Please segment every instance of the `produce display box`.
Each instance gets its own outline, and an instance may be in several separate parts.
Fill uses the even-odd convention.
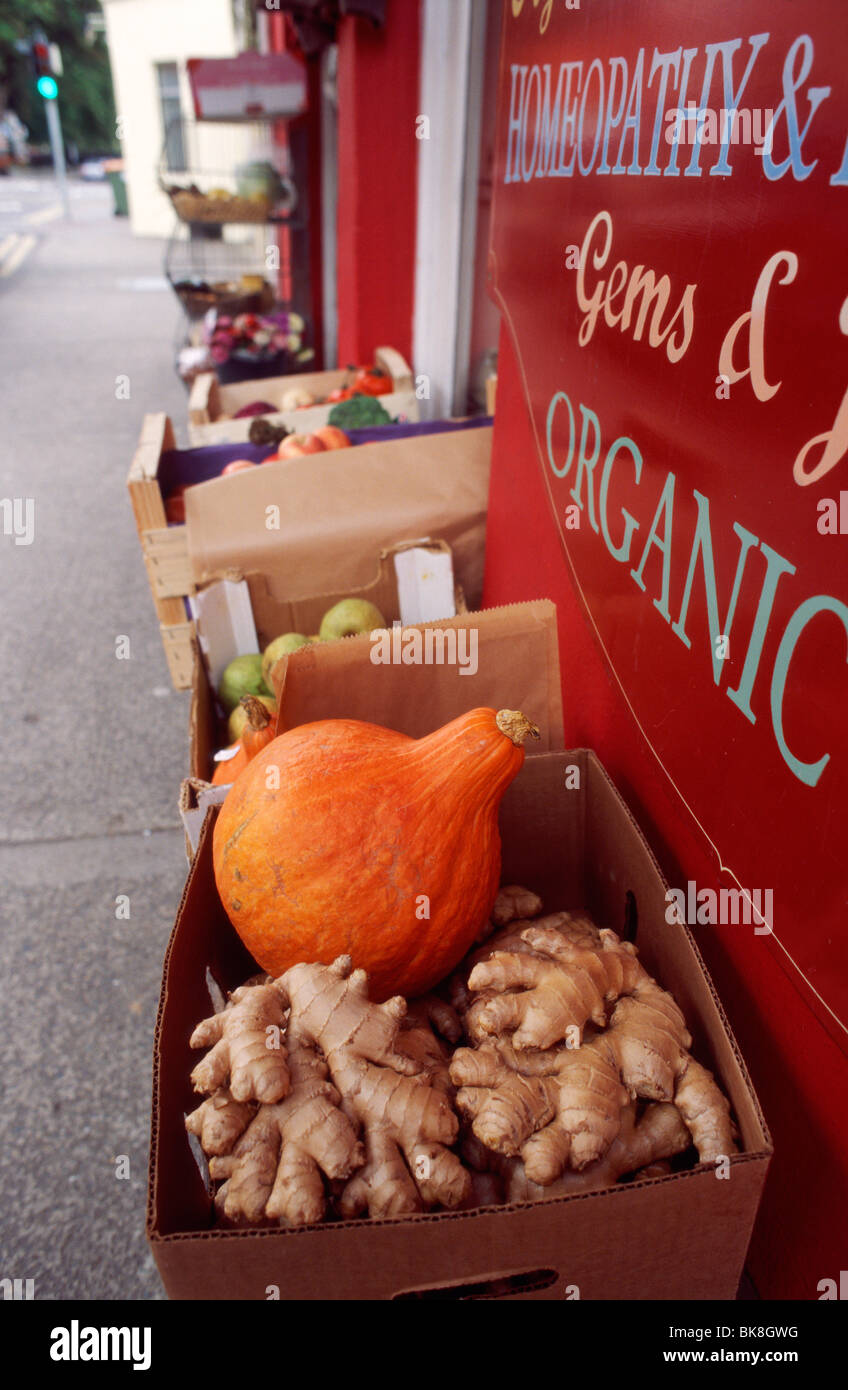
[[[176,689],[191,688],[195,626],[187,604],[204,585],[223,576],[265,574],[277,595],[292,602],[320,593],[345,593],[366,588],[373,581],[376,556],[400,542],[427,536],[444,538],[453,552],[456,578],[473,607],[481,594],[492,431],[487,422],[445,422],[441,425],[411,426],[384,438],[379,431],[355,432],[356,447],[274,462],[224,478],[218,476],[226,463],[243,456],[260,462],[270,451],[247,444],[177,450],[171,420],[160,414],[146,416],[128,478],[128,487],[172,681]],[[174,487],[194,483],[185,494],[187,524],[168,525],[164,503]],[[270,507],[277,525],[268,527]]]
[[[542,728],[541,751],[528,758],[502,803],[503,881],[525,883],[541,894],[547,909],[584,907],[599,922],[636,941],[645,967],[676,997],[693,1035],[693,1054],[715,1073],[731,1102],[740,1132],[740,1152],[730,1158],[728,1178],[709,1165],[594,1192],[457,1212],[429,1213],[395,1219],[340,1221],[299,1229],[224,1229],[215,1227],[211,1196],[186,1140],[183,1117],[197,1103],[188,1077],[197,1056],[187,1045],[192,1027],[210,1011],[208,973],[222,989],[233,988],[255,969],[220,905],[212,868],[213,809],[207,817],[167,952],[156,1032],[147,1235],[170,1298],[266,1299],[273,1287],[281,1299],[350,1300],[412,1298],[481,1298],[580,1299],[734,1299],[770,1158],[771,1143],[756,1095],[717,996],[688,929],[666,923],[666,884],[641,831],[593,751],[564,749],[554,604],[540,603],[494,610],[486,633],[480,623],[478,670],[473,678],[445,665],[372,665],[367,639],[353,638],[281,660],[273,675],[287,726],[309,719],[343,716],[379,722],[416,736],[477,705],[522,707]]]
[[[406,542],[383,551],[377,556],[376,572],[371,582],[360,588],[307,596],[293,601],[276,599],[265,576],[252,575],[249,581],[260,651],[275,637],[285,632],[311,633],[316,632],[324,613],[341,599],[349,597],[365,598],[376,605],[390,626],[402,619],[401,604],[395,558],[411,549],[426,556],[451,555],[450,547],[443,541],[422,540],[418,542]],[[214,770],[213,755],[223,745],[213,690],[206,665],[199,650],[195,648],[190,713],[190,783],[206,783]],[[468,615],[461,586],[454,586],[453,603],[457,614],[466,615],[458,621],[471,623],[477,615]],[[185,809],[196,809],[196,798],[191,797]],[[433,625],[445,626],[449,619]]]
[[[222,385],[214,373],[201,373],[194,379],[189,398],[189,440],[194,445],[247,441],[251,419],[220,418],[235,415],[240,409],[257,401],[278,402],[286,390],[293,388],[305,390],[316,396],[324,396],[347,383],[349,373],[342,369],[258,379]],[[400,416],[411,422],[419,420],[419,408],[411,369],[401,354],[391,347],[378,347],[374,354],[374,363],[392,378],[392,391],[377,399],[394,419]],[[327,423],[333,404],[322,404],[290,411],[278,411],[263,418],[299,433],[314,431]]]

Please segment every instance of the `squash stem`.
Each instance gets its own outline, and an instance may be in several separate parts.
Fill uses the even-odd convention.
[[[521,747],[528,736],[536,740],[540,739],[540,730],[519,711],[507,710],[500,710],[495,717],[497,726],[516,746]]]
[[[259,699],[252,695],[247,694],[242,696],[240,702],[246,713],[249,724],[254,731],[259,732],[269,724],[272,716],[268,709]]]

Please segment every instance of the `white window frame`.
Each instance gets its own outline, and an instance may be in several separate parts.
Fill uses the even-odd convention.
[[[413,338],[413,371],[429,380],[429,397],[420,401],[422,416],[436,419],[466,412],[473,289],[473,278],[487,0],[423,0],[419,113],[429,121],[429,138],[418,139],[417,210]]]

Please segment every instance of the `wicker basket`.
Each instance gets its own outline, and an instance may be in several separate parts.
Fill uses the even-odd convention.
[[[178,215],[183,221],[191,223],[263,223],[268,221],[273,205],[266,199],[250,199],[234,195],[216,198],[180,189],[167,189],[168,194]]]
[[[261,291],[245,291],[237,286],[211,285],[205,290],[185,282],[178,282],[174,284],[175,292],[189,315],[196,318],[214,307],[218,312],[234,316],[241,313],[267,313],[274,305],[274,291],[267,281]]]

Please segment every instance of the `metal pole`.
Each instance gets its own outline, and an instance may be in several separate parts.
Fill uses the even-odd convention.
[[[70,221],[70,211],[63,142],[57,98],[45,99],[45,109],[55,175],[59,194],[62,204],[65,219]]]

